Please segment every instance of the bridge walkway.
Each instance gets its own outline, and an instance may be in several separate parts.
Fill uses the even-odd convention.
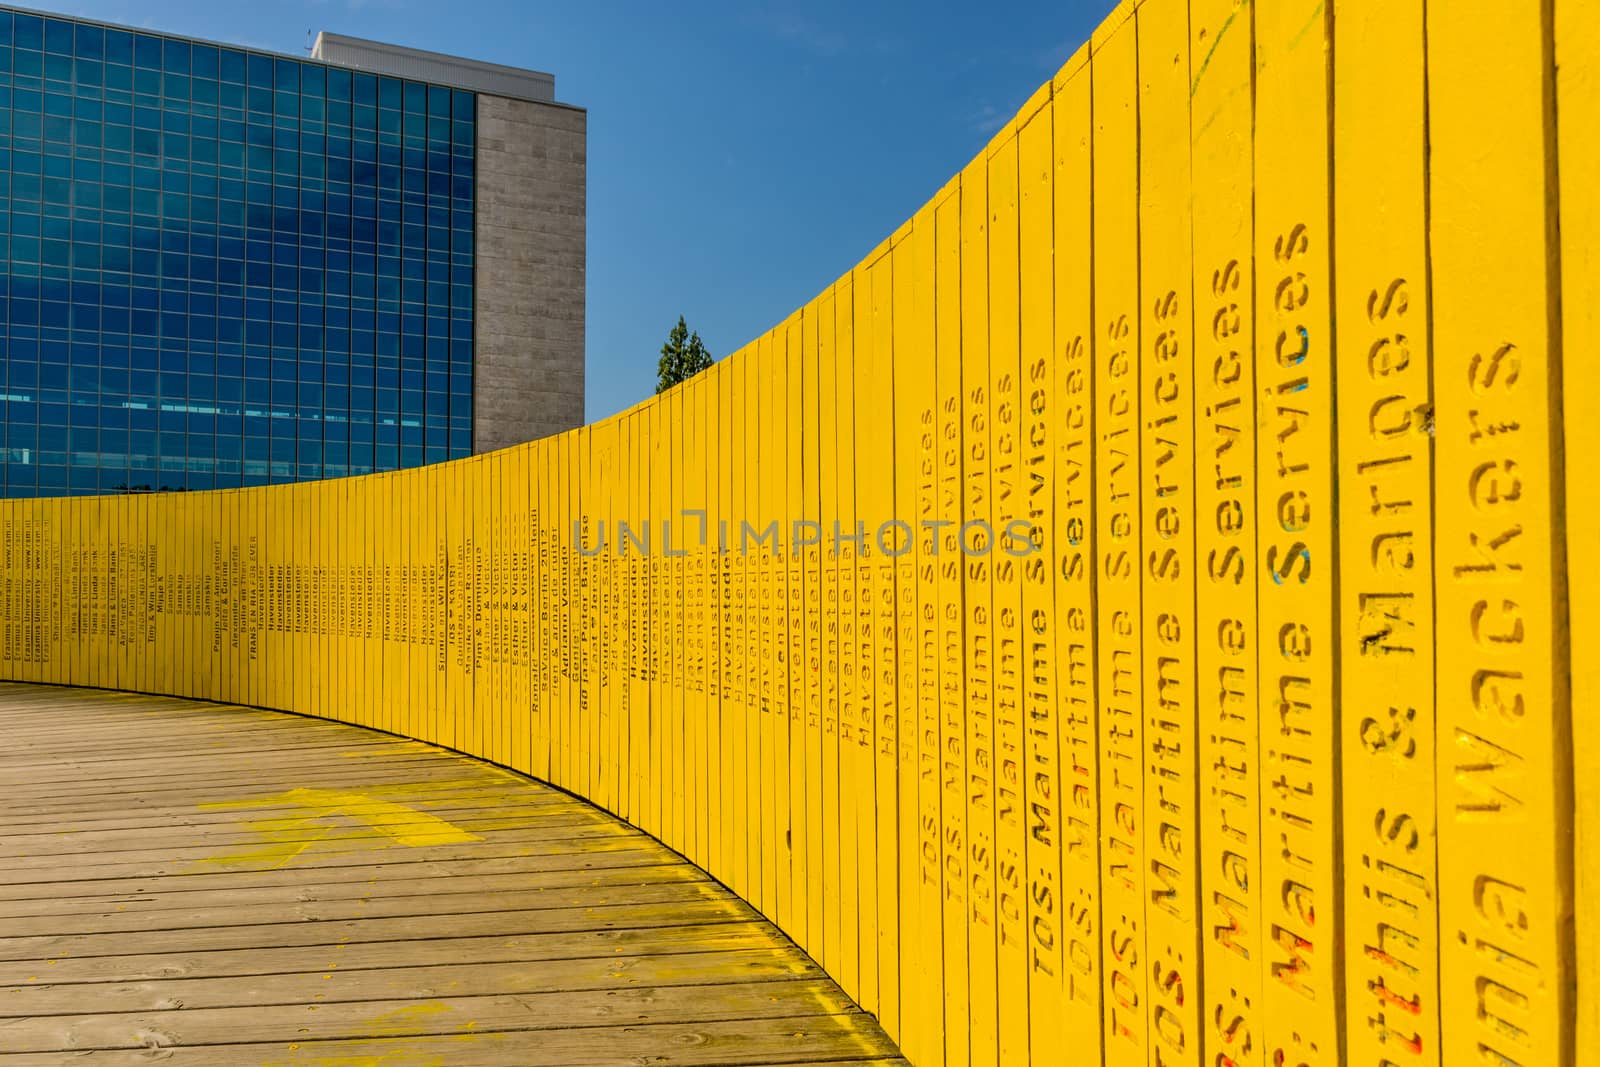
[[[829,1064],[868,1067],[905,1064],[881,1029],[776,928],[719,884],[651,837],[559,790],[446,750],[348,725],[251,708],[79,689],[0,683],[0,1067],[65,1063],[442,1067],[628,1064],[683,1065]]]

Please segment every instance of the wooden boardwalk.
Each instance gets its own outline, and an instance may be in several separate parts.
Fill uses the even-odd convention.
[[[879,1027],[781,933],[727,890],[654,840],[568,794],[451,752],[345,725],[248,708],[94,691],[0,683],[0,1064],[360,1065],[448,1067],[619,1064],[904,1064]]]

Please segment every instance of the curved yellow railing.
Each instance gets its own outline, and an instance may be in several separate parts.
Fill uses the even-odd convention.
[[[188,495],[5,502],[3,675],[236,701],[364,723],[476,754],[574,790],[662,838],[769,915],[886,1025],[916,1064],[1567,1064],[1596,1050],[1592,914],[1573,895],[1593,885],[1594,786],[1572,772],[1594,762],[1596,732],[1571,710],[1597,706],[1596,583],[1568,561],[1600,544],[1599,496],[1580,479],[1596,448],[1600,35],[1583,4],[1154,0],[1122,7],[969,166],[876,251],[770,333],[674,391],[577,432],[452,464],[351,480]]]

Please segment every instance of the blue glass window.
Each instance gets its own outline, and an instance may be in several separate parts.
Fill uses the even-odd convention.
[[[4,345],[0,488],[8,496],[118,490],[130,486],[200,489],[363,473],[470,452],[474,93],[79,21],[0,11],[0,344]]]

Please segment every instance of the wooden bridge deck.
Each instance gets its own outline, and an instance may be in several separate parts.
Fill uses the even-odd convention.
[[[648,836],[564,793],[465,757],[359,728],[262,710],[103,692],[0,683],[0,1067],[29,1064],[379,1065],[802,1064],[903,1065],[883,1031],[782,934],[727,890]]]

